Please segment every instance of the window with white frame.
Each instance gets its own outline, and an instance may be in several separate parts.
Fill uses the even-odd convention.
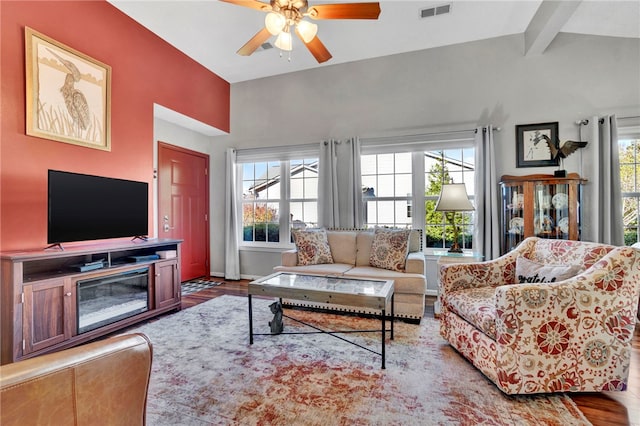
[[[386,154],[361,155],[361,174],[363,190],[363,200],[365,205],[363,222],[367,226],[411,227],[412,221],[411,203],[412,199],[412,158],[411,153],[386,153]]]
[[[624,240],[625,245],[631,245],[640,241],[639,231],[640,215],[640,129],[620,129],[620,135],[618,141],[619,149],[620,171],[620,177],[623,212]]]
[[[454,233],[451,221],[460,228],[458,244],[464,249],[471,249],[473,245],[472,237],[473,233],[473,212],[446,212],[436,211],[435,207],[443,184],[454,183],[464,183],[470,200],[474,200],[475,161],[473,148],[468,147],[424,152],[425,194],[425,226],[424,231],[425,247],[441,248],[450,246],[453,241]]]
[[[270,245],[291,241],[290,227],[304,228],[317,226],[318,162],[318,157],[277,161],[241,162],[239,179],[242,183],[242,232],[241,245]]]
[[[424,229],[423,241],[426,248],[442,248],[451,246],[454,234],[450,219],[461,229],[458,242],[463,249],[473,248],[473,212],[458,212],[452,218],[450,213],[436,212],[435,208],[443,182],[450,183],[465,183],[470,200],[474,201],[475,157],[472,138],[468,137],[459,141],[435,144],[447,149],[430,149],[414,150],[410,143],[402,146],[404,152],[389,152],[389,146],[380,146],[381,153],[375,153],[376,147],[368,147],[361,157],[361,172],[365,218],[364,222],[367,227],[382,226]],[[426,144],[416,143],[415,146],[423,148]]]

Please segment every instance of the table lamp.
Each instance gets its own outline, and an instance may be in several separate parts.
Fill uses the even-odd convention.
[[[462,253],[462,250],[458,244],[459,228],[455,223],[455,213],[461,211],[473,211],[474,207],[469,200],[464,183],[452,183],[448,184],[443,184],[441,192],[435,208],[436,211],[440,211],[447,212],[452,212],[450,218],[450,222],[453,227],[454,233],[454,240],[449,252],[452,253]]]

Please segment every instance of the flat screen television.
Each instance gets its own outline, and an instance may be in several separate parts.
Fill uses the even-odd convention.
[[[148,183],[135,181],[52,170],[48,170],[48,238],[48,244],[127,237],[145,237],[148,232]]]

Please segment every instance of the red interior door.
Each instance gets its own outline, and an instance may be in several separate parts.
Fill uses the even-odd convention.
[[[209,159],[208,155],[173,146],[163,143],[159,143],[158,152],[158,211],[159,237],[165,238],[183,239],[181,247],[181,282],[195,278],[209,275],[209,235],[208,216],[209,196],[208,173]]]

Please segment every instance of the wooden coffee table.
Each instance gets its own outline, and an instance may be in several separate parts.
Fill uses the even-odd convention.
[[[252,295],[276,297],[282,302],[282,298],[343,305],[373,309],[380,312],[381,328],[376,330],[365,330],[333,331],[323,330],[309,324],[305,324],[318,330],[310,333],[325,333],[381,356],[382,360],[382,369],[385,369],[385,342],[386,332],[389,331],[391,340],[394,338],[393,334],[394,312],[393,304],[394,298],[394,280],[370,280],[297,274],[278,272],[249,283],[248,292],[249,328],[250,344],[253,344],[254,335],[267,335],[266,333],[254,334],[253,329]],[[381,332],[381,352],[377,352],[337,335],[355,332]],[[390,313],[390,329],[386,330],[386,306],[390,303],[391,308]],[[299,322],[295,318],[285,315],[287,317]]]

